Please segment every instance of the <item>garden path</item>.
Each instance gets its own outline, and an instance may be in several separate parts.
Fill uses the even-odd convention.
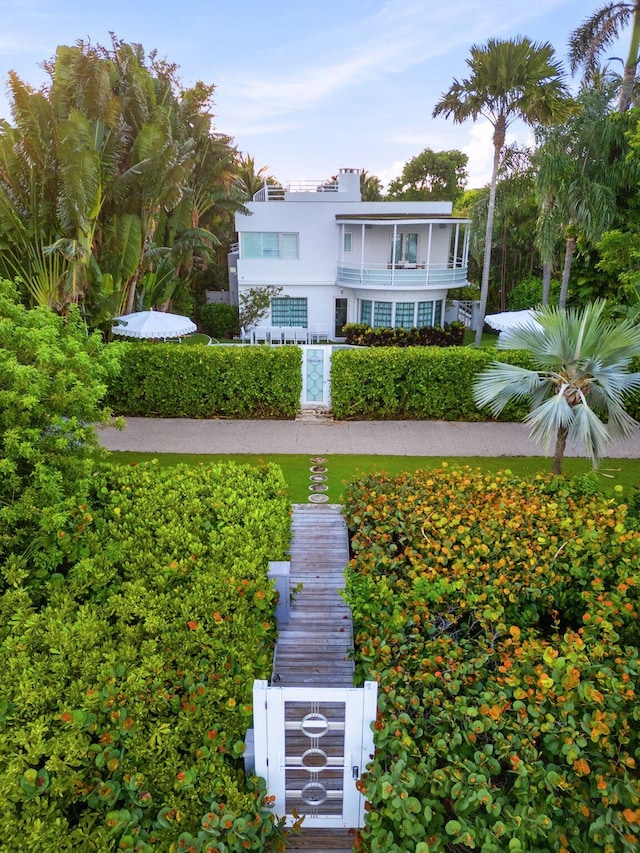
[[[274,664],[273,683],[282,686],[352,687],[354,667],[351,657],[353,642],[351,614],[341,595],[345,583],[344,570],[349,560],[348,534],[340,505],[317,505],[295,504],[293,508],[290,579],[293,596],[289,622],[280,626]]]
[[[340,505],[315,505],[297,504],[293,506],[290,579],[293,595],[289,623],[280,626],[272,682],[281,686],[352,687],[354,667],[351,657],[353,638],[351,614],[340,593],[344,586],[344,570],[349,560],[348,534]],[[304,850],[316,853],[349,853],[352,849],[353,834],[346,830],[310,830],[303,827],[302,835],[288,838],[286,850]],[[298,583],[302,588],[295,592]]]

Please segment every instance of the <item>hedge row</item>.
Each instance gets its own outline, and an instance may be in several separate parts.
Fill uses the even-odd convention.
[[[29,575],[18,558],[7,563],[0,602],[0,759],[0,846],[2,850],[57,851],[225,851],[231,853],[277,849],[282,829],[269,810],[265,791],[256,778],[246,779],[241,765],[245,732],[252,719],[252,679],[270,677],[275,629],[273,588],[266,575],[269,559],[284,559],[289,543],[289,506],[281,471],[272,465],[256,468],[230,464],[162,469],[150,463],[133,467],[110,466],[96,474],[91,496],[58,531],[49,551],[52,568]]]
[[[508,474],[487,475],[464,468],[393,477],[367,477],[349,487],[346,510],[354,555],[347,574],[347,593],[354,617],[357,677],[380,683],[379,715],[375,725],[376,756],[359,786],[370,802],[358,849],[372,853],[448,853],[521,851],[571,853],[637,851],[640,846],[640,679],[638,611],[640,604],[640,526],[623,505],[579,493],[564,481],[543,477],[524,482]]]
[[[204,418],[222,417],[237,418],[293,418],[299,408],[302,384],[301,369],[301,351],[298,347],[185,346],[174,344],[116,343],[110,345],[121,349],[121,374],[110,384],[107,402],[117,415]]]
[[[331,372],[332,406],[335,417],[339,419],[426,419],[460,421],[481,421],[490,419],[488,412],[478,410],[473,402],[472,387],[474,377],[494,359],[526,367],[532,367],[527,353],[458,347],[400,348],[390,347],[361,350],[339,350],[333,353]],[[528,411],[525,404],[513,404],[505,408],[500,420],[520,421]]]
[[[415,328],[372,328],[366,324],[358,324],[354,323],[346,324],[343,328],[347,344],[363,346],[397,346],[401,347],[418,346],[434,346],[441,347],[460,346],[463,342],[465,328],[464,324],[458,321],[452,323],[434,327],[430,326]]]

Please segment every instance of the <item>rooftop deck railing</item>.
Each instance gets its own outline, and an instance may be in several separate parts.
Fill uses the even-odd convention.
[[[266,184],[254,194],[253,201],[257,202],[268,201],[282,201],[285,197],[285,193],[338,193],[338,181],[312,181],[298,181],[289,183],[286,187],[275,185]]]

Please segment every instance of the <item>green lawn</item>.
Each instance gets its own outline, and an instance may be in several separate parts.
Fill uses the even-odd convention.
[[[450,466],[468,465],[488,472],[509,469],[520,476],[527,477],[540,473],[550,473],[551,459],[536,457],[504,457],[494,458],[381,456],[361,455],[326,455],[328,495],[330,503],[341,503],[344,484],[359,473],[384,472],[392,474],[420,469],[433,469],[445,463]],[[310,491],[310,457],[302,455],[272,455],[228,454],[220,455],[113,452],[108,455],[114,461],[124,464],[139,463],[156,459],[158,465],[167,466],[183,463],[194,465],[225,460],[255,465],[258,460],[272,462],[280,465],[289,488],[292,502],[297,503],[307,502]],[[601,463],[599,480],[604,494],[623,498],[629,496],[634,485],[640,483],[640,460],[608,459]],[[584,459],[567,458],[564,463],[565,473],[569,475],[584,474],[591,470],[590,463]]]

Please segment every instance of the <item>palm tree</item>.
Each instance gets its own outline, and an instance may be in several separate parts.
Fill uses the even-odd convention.
[[[360,174],[360,189],[362,201],[378,201],[382,200],[383,194],[383,190],[381,182],[379,178],[373,174],[369,174],[366,170],[362,170]]]
[[[623,72],[619,95],[618,112],[624,112],[632,105],[640,46],[640,0],[631,3],[615,2],[608,3],[597,10],[572,33],[569,42],[569,61],[572,74],[580,65],[584,68],[583,82],[590,82],[598,69],[598,61],[605,48],[614,43],[619,37],[622,29],[631,22],[632,26],[631,40],[627,57],[623,64]]]
[[[254,158],[249,155],[244,156],[240,153],[237,158],[236,173],[236,185],[241,192],[244,200],[251,201],[256,192],[263,188],[265,183],[274,186],[279,186],[278,181],[269,174],[270,167],[266,165],[257,170],[256,169]]]
[[[478,329],[475,341],[476,346],[480,345],[487,304],[497,177],[501,154],[505,144],[507,128],[517,118],[530,125],[547,124],[565,118],[572,106],[563,80],[561,65],[554,61],[554,49],[549,43],[533,43],[527,38],[519,37],[513,40],[502,41],[491,39],[483,46],[473,45],[467,63],[471,70],[470,77],[461,81],[456,80],[434,108],[433,115],[451,117],[457,123],[482,116],[490,122],[493,128],[494,157],[487,216]]]
[[[557,239],[564,231],[565,253],[559,307],[565,307],[572,263],[578,238],[582,236],[596,243],[615,220],[617,209],[616,191],[637,186],[639,174],[635,163],[619,153],[624,150],[624,129],[618,121],[612,121],[610,115],[612,85],[600,77],[598,85],[582,89],[577,99],[580,110],[561,125],[537,130],[537,140],[540,145],[534,157],[537,166],[536,187],[540,210],[537,226],[537,242],[544,262],[551,264]]]
[[[560,474],[567,440],[576,440],[583,444],[595,468],[609,444],[631,436],[638,424],[623,409],[623,399],[626,394],[640,388],[640,373],[627,373],[632,358],[640,353],[640,327],[628,319],[617,324],[604,318],[605,301],[598,301],[579,309],[541,308],[534,314],[539,327],[523,327],[500,333],[498,348],[529,350],[534,369],[529,370],[513,365],[495,362],[476,377],[473,392],[476,405],[488,408],[494,416],[498,416],[508,402],[527,398],[531,401],[531,409],[525,420],[531,428],[530,435],[547,453],[555,437],[552,472]]]

